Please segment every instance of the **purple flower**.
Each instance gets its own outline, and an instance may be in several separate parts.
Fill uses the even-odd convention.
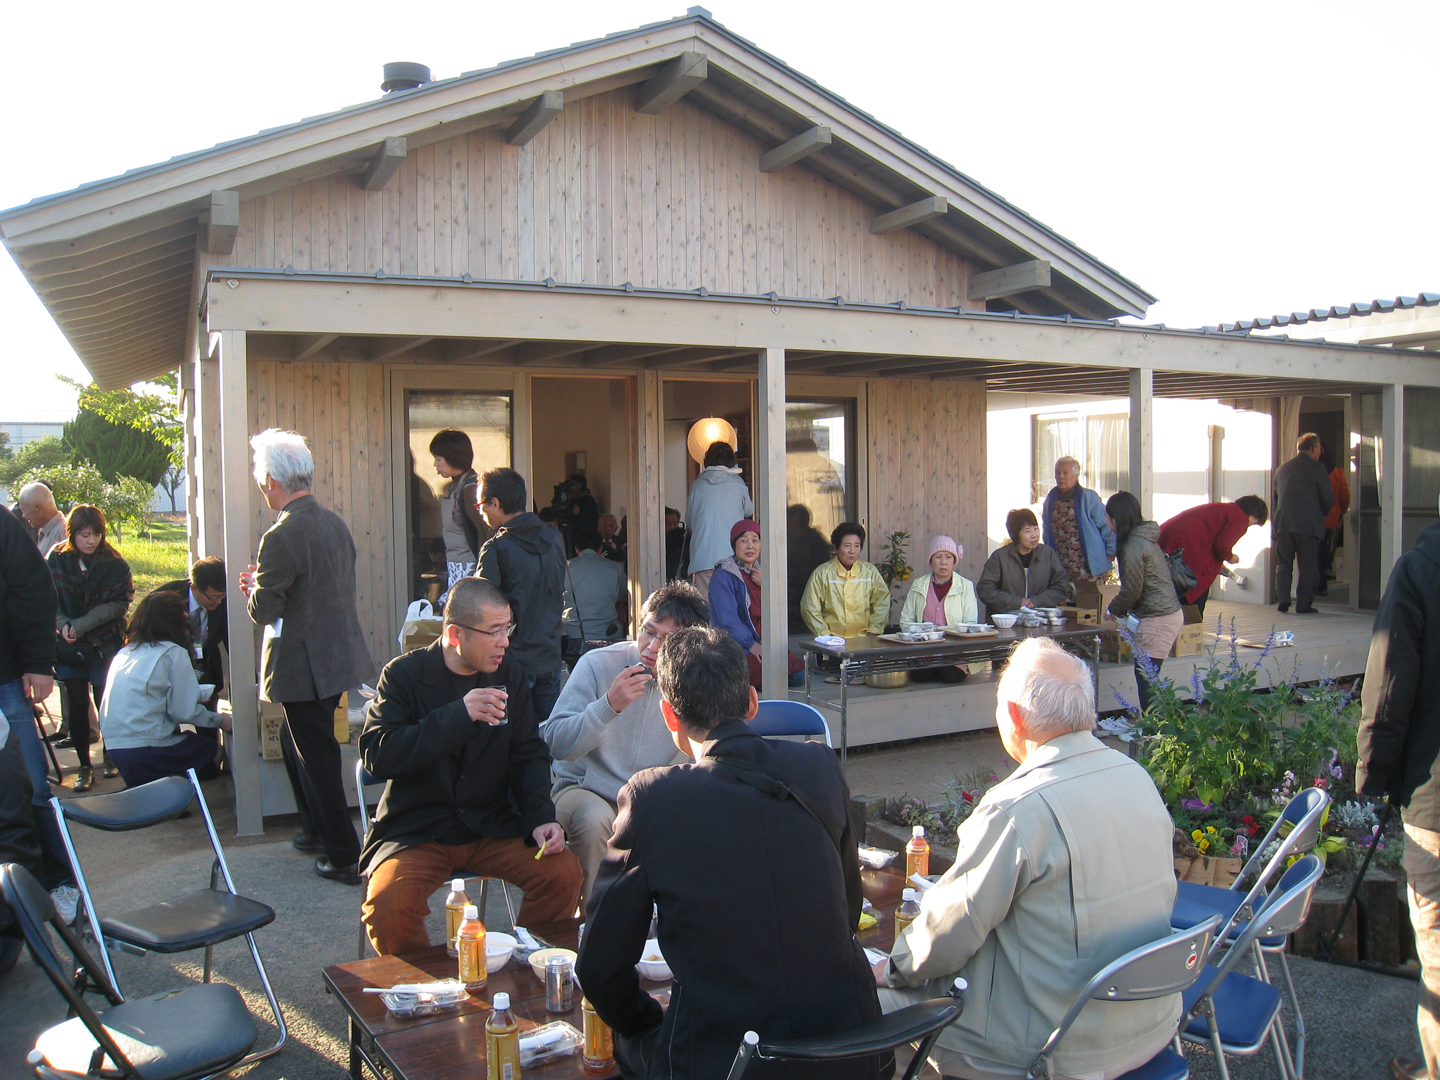
[[[1196,704],[1202,704],[1204,701],[1204,689],[1201,680],[1199,668],[1192,669],[1190,684],[1193,699]]]
[[[1181,807],[1188,810],[1207,811],[1212,810],[1213,806],[1199,799],[1185,799],[1181,801]]]

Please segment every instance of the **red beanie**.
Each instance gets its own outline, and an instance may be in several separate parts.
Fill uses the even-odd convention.
[[[736,522],[732,527],[730,534],[730,540],[733,550],[739,537],[747,532],[752,532],[759,536],[760,532],[758,524],[754,520],[746,518]]]

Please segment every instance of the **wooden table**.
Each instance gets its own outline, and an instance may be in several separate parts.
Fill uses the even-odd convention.
[[[454,976],[458,962],[447,955],[444,946],[434,946],[407,957],[382,956],[326,967],[321,975],[327,991],[335,996],[347,1014],[350,1047],[349,1069],[352,1080],[362,1080],[362,1061],[381,1080],[388,1074],[396,1080],[471,1080],[483,1076],[486,1052],[485,1029],[495,992],[507,992],[522,1030],[560,1019],[583,1031],[579,989],[570,1013],[547,1013],[543,985],[525,961],[513,960],[490,977],[484,990],[462,1003],[458,1012],[406,1019],[392,1017],[377,994],[364,994],[363,989]],[[900,901],[904,883],[900,870],[862,871],[862,886],[879,922],[857,936],[864,947],[888,951],[894,940],[893,913]],[[589,1080],[617,1076],[619,1072],[587,1070],[579,1054],[525,1070],[525,1077],[547,1080]],[[555,946],[575,949],[580,919],[530,928],[536,935]],[[663,1004],[669,1004],[669,983],[642,980],[641,985]]]
[[[1068,621],[1063,624],[999,629],[996,635],[972,638],[947,636],[942,641],[913,643],[889,642],[875,635],[865,635],[846,639],[842,647],[825,647],[810,638],[794,641],[806,656],[804,693],[809,703],[840,712],[840,758],[843,769],[847,760],[848,737],[848,687],[851,681],[873,675],[983,661],[1004,661],[1018,641],[1034,637],[1047,637],[1064,644],[1084,647],[1098,693],[1098,674],[1100,639],[1105,627]],[[839,659],[840,704],[811,694],[812,656]]]

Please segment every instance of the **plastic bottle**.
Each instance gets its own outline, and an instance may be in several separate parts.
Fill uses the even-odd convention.
[[[478,915],[478,909],[473,905],[465,905],[462,920],[457,930],[458,978],[469,992],[474,993],[484,988],[488,979],[485,954],[486,930]]]
[[[586,998],[582,997],[583,1046],[582,1051],[583,1064],[587,1069],[608,1070],[614,1068],[613,1037],[610,1027],[599,1017],[591,1003]]]
[[[487,1080],[519,1080],[521,1074],[518,1023],[510,1010],[509,994],[501,992],[495,994],[493,1004],[494,1010],[486,1022]]]
[[[451,890],[445,900],[446,918],[446,940],[448,956],[454,957],[458,956],[456,937],[459,925],[463,917],[464,909],[471,902],[465,890],[464,879],[457,878],[451,881]]]
[[[920,915],[919,896],[917,889],[905,888],[902,894],[902,903],[897,909],[894,916],[894,929],[897,936]]]
[[[912,874],[918,874],[922,877],[927,877],[929,873],[929,864],[930,846],[925,837],[925,830],[923,826],[915,825],[912,830],[912,837],[906,846],[906,876],[907,880]]]

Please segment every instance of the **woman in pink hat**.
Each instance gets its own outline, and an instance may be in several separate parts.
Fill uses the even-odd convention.
[[[973,583],[953,572],[964,549],[949,535],[938,535],[930,542],[928,556],[931,572],[913,580],[902,608],[900,624],[928,622],[938,625],[953,625],[976,622],[978,618],[978,605]],[[936,680],[951,683],[963,681],[968,671],[962,666],[912,671],[912,681]]]

